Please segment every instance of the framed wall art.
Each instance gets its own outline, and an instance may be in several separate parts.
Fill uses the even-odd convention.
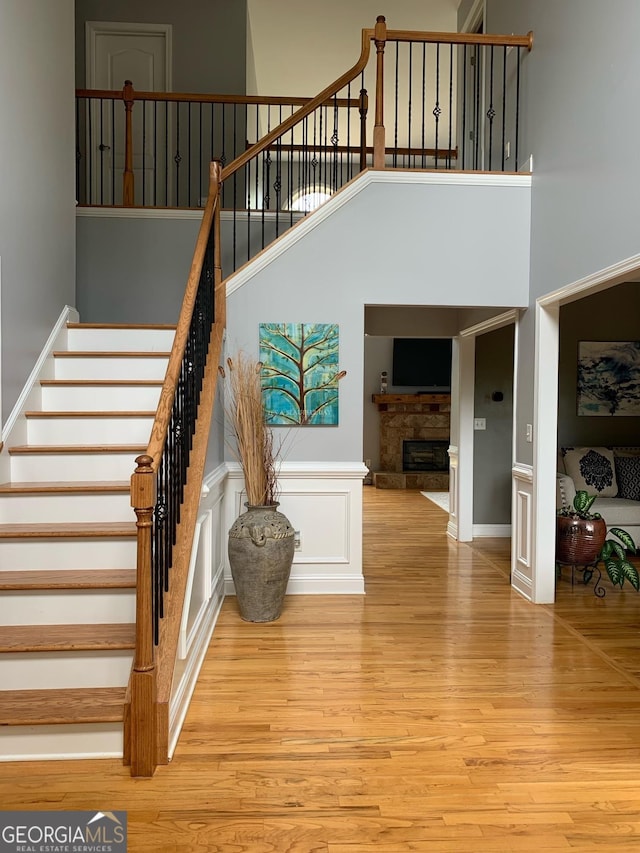
[[[309,323],[260,323],[260,359],[263,363],[262,376],[262,388],[267,421],[273,425],[338,425],[338,381],[346,374],[338,371],[339,330],[337,324]]]
[[[578,416],[640,416],[640,341],[579,341],[578,346],[577,411]]]

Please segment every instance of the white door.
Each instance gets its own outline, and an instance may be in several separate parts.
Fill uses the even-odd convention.
[[[132,81],[135,91],[171,91],[171,25],[106,22],[86,22],[86,71],[87,87],[92,89],[121,90],[126,80]],[[86,131],[92,203],[122,204],[122,176],[124,169],[125,111],[123,102],[93,101],[90,117],[91,128]],[[167,126],[166,112],[163,104],[155,108],[153,102],[134,102],[132,118],[133,134],[133,163],[136,204],[154,204],[154,193],[159,165],[157,138],[164,139]]]

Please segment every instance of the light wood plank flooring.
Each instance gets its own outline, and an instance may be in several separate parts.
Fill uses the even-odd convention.
[[[514,851],[640,851],[640,595],[607,587],[607,598],[598,601],[590,589],[561,580],[556,606],[532,606],[510,590],[508,543],[492,539],[461,546],[445,537],[446,514],[416,492],[390,492],[365,488],[365,543],[366,597],[288,597],[281,620],[268,626],[241,623],[233,599],[226,600],[174,760],[149,780],[130,780],[128,770],[115,761],[0,764],[0,800],[3,809],[127,809],[131,851],[223,851],[227,853],[396,853],[402,851],[510,853]]]

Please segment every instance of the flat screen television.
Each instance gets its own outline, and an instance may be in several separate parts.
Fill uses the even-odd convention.
[[[393,345],[392,381],[393,386],[415,387],[425,391],[436,391],[447,393],[451,391],[451,372],[452,340],[448,338],[394,338]]]

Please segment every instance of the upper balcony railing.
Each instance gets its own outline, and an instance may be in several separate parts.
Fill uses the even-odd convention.
[[[322,93],[322,99],[136,92],[129,80],[121,91],[80,89],[76,93],[76,126],[77,200],[82,205],[198,208],[205,205],[210,161],[219,159],[225,171],[235,160],[243,162],[222,188],[221,207],[246,213],[286,212],[292,223],[295,211],[307,212],[369,165],[377,169],[445,169],[517,171],[520,163],[520,76],[523,52],[531,49],[532,37],[388,30],[382,16],[374,28],[362,30],[362,53],[356,65]],[[375,96],[375,114],[371,121],[368,96]],[[375,44],[375,61],[369,62],[371,42]]]

